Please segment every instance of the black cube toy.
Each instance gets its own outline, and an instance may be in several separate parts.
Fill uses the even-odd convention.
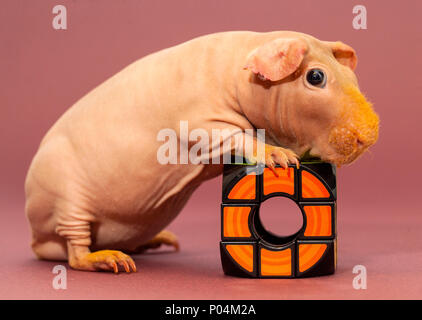
[[[256,165],[232,164],[224,166],[221,214],[221,235],[220,250],[223,269],[225,274],[234,276],[258,278],[296,278],[326,275],[334,273],[336,268],[336,170],[334,165],[322,162],[303,162],[298,169],[292,165],[285,169],[279,166],[275,167],[278,177],[268,168]],[[294,201],[300,208],[303,218],[303,224],[299,231],[294,234],[284,237],[276,236],[264,228],[259,216],[260,204],[271,197],[287,197]]]

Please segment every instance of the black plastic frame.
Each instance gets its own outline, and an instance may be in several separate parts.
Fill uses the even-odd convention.
[[[293,196],[285,193],[274,193],[263,196],[263,172],[261,167],[243,164],[224,165],[221,213],[221,235],[220,252],[224,273],[228,275],[257,278],[294,278],[318,276],[331,274],[335,272],[336,264],[337,208],[336,203],[337,191],[335,166],[322,162],[304,162],[298,169],[292,165],[288,166],[294,169],[294,181],[295,191]],[[301,211],[303,219],[303,226],[295,233],[285,237],[278,236],[265,229],[259,216],[259,212],[261,203],[273,197],[282,197],[289,198],[297,204]],[[292,276],[261,276],[260,271],[260,252],[261,248],[278,251],[289,247],[292,248]],[[223,211],[226,206],[241,207],[252,207],[249,216],[248,225],[251,232],[251,237],[247,238],[224,237],[223,231],[224,215]],[[320,205],[331,205],[332,236],[304,236],[307,224],[304,206],[317,206]],[[304,272],[299,271],[299,261],[298,252],[299,244],[322,243],[327,244],[327,249],[317,264]],[[254,272],[249,272],[238,265],[224,247],[228,244],[252,244],[254,248]],[[302,170],[308,171],[319,179],[330,193],[330,198],[302,198]],[[228,199],[228,195],[237,182],[249,172],[256,172],[256,199]]]

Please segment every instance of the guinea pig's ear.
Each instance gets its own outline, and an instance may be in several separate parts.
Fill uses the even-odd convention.
[[[357,57],[354,49],[351,47],[339,41],[335,42],[325,42],[331,49],[334,56],[340,64],[344,65],[348,67],[354,71],[357,65]]]
[[[308,48],[307,43],[301,39],[281,39],[279,38],[264,44],[254,50],[248,55],[246,64],[244,69],[250,70],[254,73],[259,75],[262,78],[274,81],[278,81],[288,76],[297,70],[301,63]]]

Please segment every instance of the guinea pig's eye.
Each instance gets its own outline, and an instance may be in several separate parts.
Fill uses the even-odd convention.
[[[307,80],[311,85],[323,88],[325,86],[326,82],[326,76],[324,72],[322,70],[318,69],[313,69],[309,71],[308,72],[306,78]]]

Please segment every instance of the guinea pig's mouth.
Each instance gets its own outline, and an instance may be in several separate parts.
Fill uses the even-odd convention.
[[[339,167],[344,165],[348,165],[352,163],[359,158],[359,156],[363,154],[364,151],[356,151],[351,154],[347,156],[342,156],[330,158],[326,159],[325,161],[332,163]]]
[[[311,154],[311,148],[310,148],[304,152],[305,153],[301,155],[300,160],[303,161],[322,161],[321,157],[313,154]]]
[[[328,144],[334,153],[325,157],[327,161],[334,163],[339,166],[343,165],[350,164],[356,160],[376,142],[378,137],[378,121],[371,127],[366,126],[358,129],[354,128],[350,128],[346,126],[340,127],[336,127],[331,130],[328,140]]]
[[[356,160],[362,154],[367,150],[367,147],[362,144],[359,140],[356,140],[356,146],[350,146],[347,153],[343,152],[339,153],[337,148],[330,146],[329,150],[325,152],[324,151],[320,152],[318,148],[310,148],[300,157],[301,161],[321,161],[331,163],[339,167],[341,166],[350,164]]]

